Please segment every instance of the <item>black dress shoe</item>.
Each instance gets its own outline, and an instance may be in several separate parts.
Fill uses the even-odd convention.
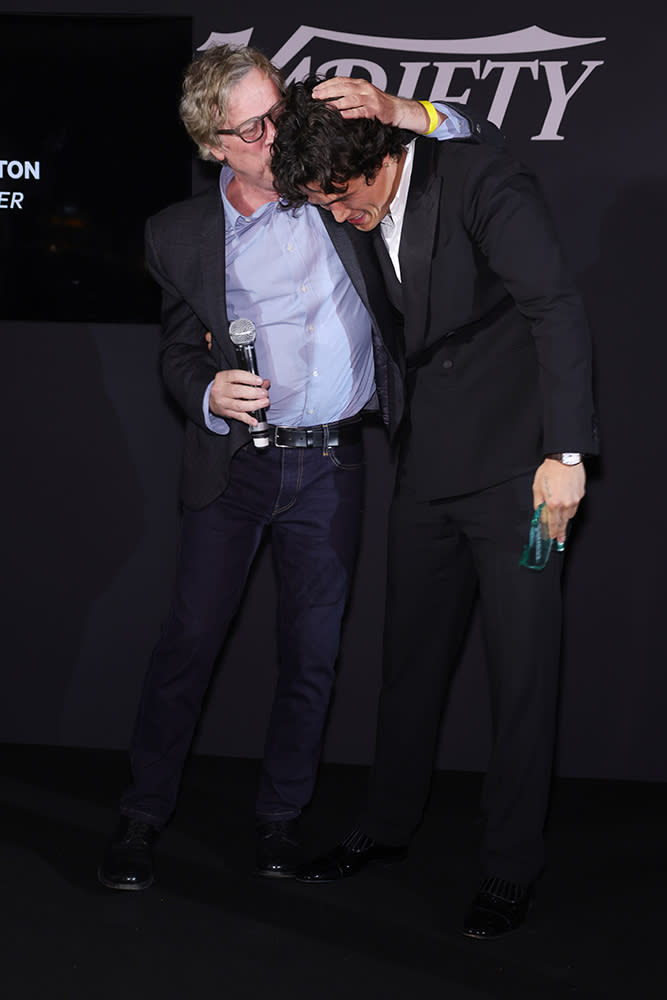
[[[298,831],[298,818],[286,820],[264,821],[257,822],[256,873],[264,877],[279,878],[293,878],[301,858]]]
[[[103,885],[109,888],[127,890],[141,890],[149,887],[154,879],[153,846],[158,833],[157,829],[148,823],[122,816],[116,831],[106,851],[102,862],[98,869],[98,878]]]
[[[327,883],[355,875],[369,864],[374,863],[390,864],[403,860],[407,854],[407,846],[391,846],[380,844],[357,829],[355,830],[331,851],[298,868],[296,874],[296,881],[308,883]]]
[[[463,933],[467,936],[482,940],[495,939],[517,929],[523,924],[533,901],[534,890],[532,885],[526,886],[499,878],[489,877],[483,881],[464,922]]]

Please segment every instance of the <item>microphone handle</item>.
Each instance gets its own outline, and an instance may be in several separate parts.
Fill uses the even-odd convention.
[[[256,357],[256,353],[253,345],[235,345],[234,347],[239,363],[239,367],[255,375],[259,375],[257,368]]]
[[[269,443],[268,430],[268,424],[265,411],[264,409],[259,409],[250,413],[258,422],[257,426],[250,428],[250,433],[254,443],[257,448],[263,448],[267,447]],[[259,376],[256,360],[256,353],[253,345],[234,345],[235,350],[240,368],[253,374]]]

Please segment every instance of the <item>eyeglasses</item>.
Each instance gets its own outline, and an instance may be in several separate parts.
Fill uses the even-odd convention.
[[[554,540],[549,536],[548,522],[541,516],[546,503],[542,502],[535,510],[529,528],[528,540],[524,548],[520,561],[520,565],[533,570],[542,570],[547,564]],[[559,552],[564,552],[565,544],[557,541],[555,546]]]
[[[216,134],[221,135],[234,135],[238,137],[243,141],[247,143],[252,143],[257,141],[264,135],[265,129],[265,120],[268,118],[275,127],[277,124],[277,120],[284,109],[285,105],[284,99],[281,99],[268,111],[264,115],[251,118],[240,124],[238,127],[230,129],[220,129],[216,130]]]

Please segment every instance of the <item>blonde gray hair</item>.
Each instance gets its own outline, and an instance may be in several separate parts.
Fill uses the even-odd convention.
[[[223,127],[226,120],[229,97],[232,89],[253,69],[261,70],[281,91],[283,87],[282,74],[263,53],[251,47],[243,46],[223,45],[207,49],[189,65],[184,75],[183,92],[179,108],[180,116],[188,133],[197,146],[201,159],[215,160],[208,147],[219,145],[221,137],[217,135],[217,129]]]

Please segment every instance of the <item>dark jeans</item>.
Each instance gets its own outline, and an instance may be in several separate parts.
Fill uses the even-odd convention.
[[[202,510],[184,512],[180,553],[171,608],[145,678],[131,749],[133,782],[121,798],[121,813],[162,826],[174,810],[182,769],[216,660],[238,605],[264,530],[270,526],[278,593],[278,642],[279,674],[267,736],[256,807],[258,817],[296,817],[312,795],[338,653],[341,622],[351,582],[358,545],[363,479],[361,443],[330,449],[326,455],[316,449],[270,449],[259,455],[249,444],[232,459],[230,484],[222,496]]]
[[[365,833],[387,844],[406,844],[421,819],[430,786],[443,705],[474,600],[479,595],[485,644],[493,727],[491,755],[483,789],[482,810],[485,822],[482,846],[483,873],[528,883],[540,872],[544,861],[543,830],[550,788],[558,691],[561,608],[560,579],[563,556],[553,550],[546,568],[538,572],[518,566],[533,510],[530,474],[466,496],[420,503],[408,494],[396,495],[391,507],[383,683],[378,716],[376,756],[367,810],[360,824]]]

